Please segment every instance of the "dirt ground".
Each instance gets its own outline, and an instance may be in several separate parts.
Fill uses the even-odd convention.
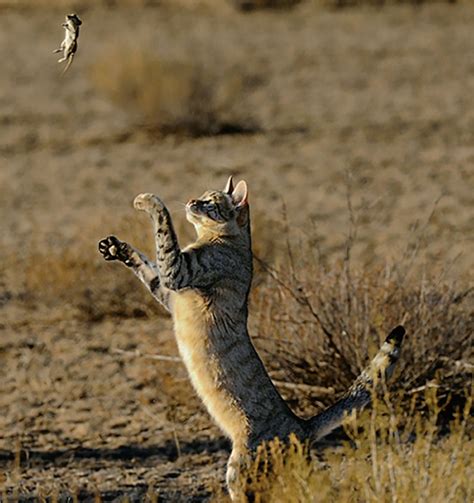
[[[52,9],[0,10],[0,208],[2,216],[0,282],[0,373],[3,385],[0,400],[0,488],[23,501],[68,494],[85,501],[101,494],[103,501],[140,500],[157,493],[162,501],[208,501],[212,493],[218,501],[229,446],[196,399],[177,356],[169,318],[145,296],[144,290],[118,266],[103,263],[96,249],[98,239],[113,233],[147,250],[152,250],[148,222],[130,208],[134,195],[145,190],[157,193],[169,204],[181,236],[191,237],[180,204],[208,189],[223,186],[229,173],[248,180],[253,215],[255,250],[275,261],[286,237],[280,233],[283,202],[295,236],[312,233],[328,264],[341,258],[352,215],[358,232],[353,254],[360,267],[371,268],[416,250],[426,271],[441,270],[452,281],[467,285],[472,279],[474,227],[474,66],[473,7],[447,5],[413,8],[323,10],[309,1],[290,11],[241,14],[227,8],[77,8],[84,22],[77,59],[63,78],[52,50],[60,43],[63,12]],[[217,79],[238,75],[239,89],[230,95],[228,109],[219,112],[241,127],[243,134],[162,135],[139,126],[136,114],[112,101],[96,83],[95,72],[114,45],[143,46],[164,60],[199,64]],[[113,54],[119,67],[127,59]],[[172,357],[158,361],[157,354]]]

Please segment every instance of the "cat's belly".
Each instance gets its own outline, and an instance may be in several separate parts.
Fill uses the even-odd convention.
[[[210,350],[209,341],[210,324],[208,308],[199,293],[191,290],[180,292],[174,292],[172,299],[172,308],[175,333],[180,354],[189,373],[192,383],[211,415],[219,426],[232,440],[236,444],[245,444],[247,436],[247,424],[245,416],[225,386],[220,377],[219,362]]]

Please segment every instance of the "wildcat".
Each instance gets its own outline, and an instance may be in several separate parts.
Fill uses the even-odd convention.
[[[99,250],[106,260],[119,260],[133,271],[157,300],[171,312],[179,351],[193,385],[212,417],[232,442],[232,451],[227,468],[226,481],[232,500],[242,497],[244,489],[240,484],[239,471],[250,455],[263,442],[278,437],[284,440],[293,434],[302,441],[316,441],[340,425],[346,414],[370,403],[372,385],[380,376],[389,377],[398,358],[405,330],[401,325],[392,331],[371,363],[360,375],[341,400],[313,418],[303,419],[294,414],[276,389],[252,343],[247,330],[248,300],[252,277],[251,235],[247,185],[241,180],[234,188],[231,176],[223,191],[208,190],[198,199],[191,199],[186,206],[186,218],[194,225],[197,235],[196,241],[182,250],[179,246],[169,212],[161,200],[153,194],[141,194],[135,198],[134,207],[149,214],[153,223],[157,254],[155,263],[131,246],[111,235],[99,243]]]
[[[63,52],[63,57],[58,60],[59,63],[66,61],[66,65],[63,70],[62,75],[66,72],[72,63],[78,46],[77,42],[82,22],[76,14],[70,14],[65,16],[65,21],[62,25],[65,30],[65,36],[59,48],[53,51],[53,53]]]

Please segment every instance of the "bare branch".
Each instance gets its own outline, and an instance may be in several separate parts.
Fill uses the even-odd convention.
[[[176,356],[172,356],[156,354],[149,354],[143,353],[138,350],[131,351],[129,350],[125,350],[118,348],[111,348],[110,351],[112,353],[119,354],[127,356],[144,358],[161,361],[182,362],[181,358]]]
[[[292,390],[304,391],[304,392],[313,396],[319,396],[334,395],[335,391],[333,387],[323,387],[314,385],[310,385],[302,383],[292,383],[284,381],[272,379],[272,382],[276,385],[280,387]]]

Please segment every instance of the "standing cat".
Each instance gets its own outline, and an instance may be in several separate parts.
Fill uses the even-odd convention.
[[[247,330],[248,300],[252,277],[252,255],[247,184],[241,180],[235,188],[230,177],[224,191],[207,191],[197,200],[190,200],[186,206],[186,218],[194,225],[197,233],[197,241],[181,250],[167,209],[159,198],[151,194],[140,194],[134,201],[135,208],[147,212],[153,221],[157,252],[156,264],[136,249],[112,236],[100,241],[99,249],[106,260],[118,260],[131,268],[155,298],[171,312],[179,351],[195,388],[213,418],[232,442],[232,453],[228,464],[226,480],[232,499],[238,498],[241,493],[239,469],[261,442],[278,437],[286,440],[292,432],[301,440],[317,440],[341,424],[346,414],[369,403],[373,381],[381,374],[390,375],[397,359],[404,332],[403,326],[393,330],[368,368],[364,370],[342,399],[322,413],[308,420],[300,418],[292,412],[271,381],[252,343]]]

